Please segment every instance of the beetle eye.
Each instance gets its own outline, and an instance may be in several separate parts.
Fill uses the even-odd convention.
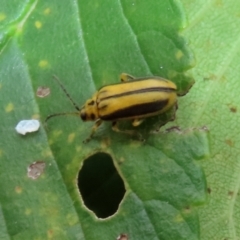
[[[86,113],[85,112],[81,112],[80,116],[83,121],[86,121]]]

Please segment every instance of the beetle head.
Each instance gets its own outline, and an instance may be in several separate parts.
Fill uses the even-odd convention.
[[[81,109],[80,112],[80,116],[83,121],[94,121],[99,118],[98,115],[97,105],[96,100],[96,95],[94,95],[91,99],[87,100],[85,104]]]

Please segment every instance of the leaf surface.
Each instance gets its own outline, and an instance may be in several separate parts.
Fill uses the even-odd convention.
[[[89,135],[92,123],[83,123],[76,117],[57,117],[48,121],[47,129],[42,125],[39,131],[25,136],[18,135],[14,129],[19,121],[25,119],[40,119],[42,123],[49,114],[74,111],[74,107],[51,76],[56,75],[75,101],[81,106],[100,86],[118,82],[120,72],[126,72],[138,77],[156,75],[170,79],[176,83],[180,94],[187,92],[194,82],[193,78],[185,72],[194,65],[193,53],[189,50],[186,40],[178,33],[186,24],[185,16],[179,1],[131,1],[102,1],[70,1],[66,2],[52,1],[22,1],[21,3],[4,1],[0,14],[1,53],[0,58],[0,89],[2,108],[0,108],[1,125],[0,158],[0,171],[1,209],[0,220],[2,239],[116,239],[119,234],[124,232],[132,239],[199,239],[198,206],[205,201],[206,184],[204,174],[196,161],[205,158],[210,153],[205,130],[190,127],[183,131],[162,131],[157,134],[150,134],[144,144],[126,135],[112,132],[108,123],[103,124],[92,141],[87,144],[81,143]],[[77,188],[78,173],[85,159],[97,152],[106,152],[112,157],[115,168],[123,180],[126,192],[117,212],[107,219],[99,219],[85,207]],[[27,176],[27,168],[37,161],[45,162],[46,166],[42,175],[34,181]],[[36,94],[38,87],[50,88],[50,95],[40,99]],[[172,122],[168,127],[176,125]],[[145,126],[152,122],[146,121]],[[111,189],[114,193],[114,183]],[[139,127],[140,132],[144,127]]]

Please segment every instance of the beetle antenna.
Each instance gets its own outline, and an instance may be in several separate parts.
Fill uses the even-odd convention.
[[[66,89],[63,85],[59,79],[56,75],[53,75],[53,77],[55,80],[59,85],[67,97],[71,102],[75,108],[76,110],[80,111],[80,109],[77,104],[72,98],[69,93],[68,93]],[[49,118],[50,118],[51,114],[50,117],[49,115],[45,121]],[[58,114],[61,115],[66,115],[64,114]],[[54,113],[53,115],[55,115]]]
[[[48,115],[44,121],[44,124],[46,124],[46,123],[50,118],[58,116],[71,115],[79,115],[79,112],[64,112],[62,113],[57,113],[49,115]]]

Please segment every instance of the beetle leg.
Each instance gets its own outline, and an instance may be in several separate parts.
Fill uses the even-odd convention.
[[[92,128],[91,134],[90,135],[87,139],[82,142],[86,143],[89,142],[98,128],[100,126],[102,122],[102,120],[101,119],[97,119],[95,123]]]
[[[128,81],[135,79],[135,77],[126,73],[121,73],[120,78],[121,82],[125,82]]]
[[[145,119],[137,119],[139,118],[135,119],[132,121],[132,125],[135,127],[139,126],[144,120]]]
[[[112,123],[112,130],[116,132],[120,132],[120,128],[119,130],[118,125],[116,121],[115,121],[113,122]]]
[[[127,134],[132,135],[138,135],[136,136],[140,139],[139,140],[144,142],[145,141],[140,133],[137,132],[133,130],[120,130],[118,127],[118,122],[114,121],[113,123],[112,121],[112,129],[113,131]]]

